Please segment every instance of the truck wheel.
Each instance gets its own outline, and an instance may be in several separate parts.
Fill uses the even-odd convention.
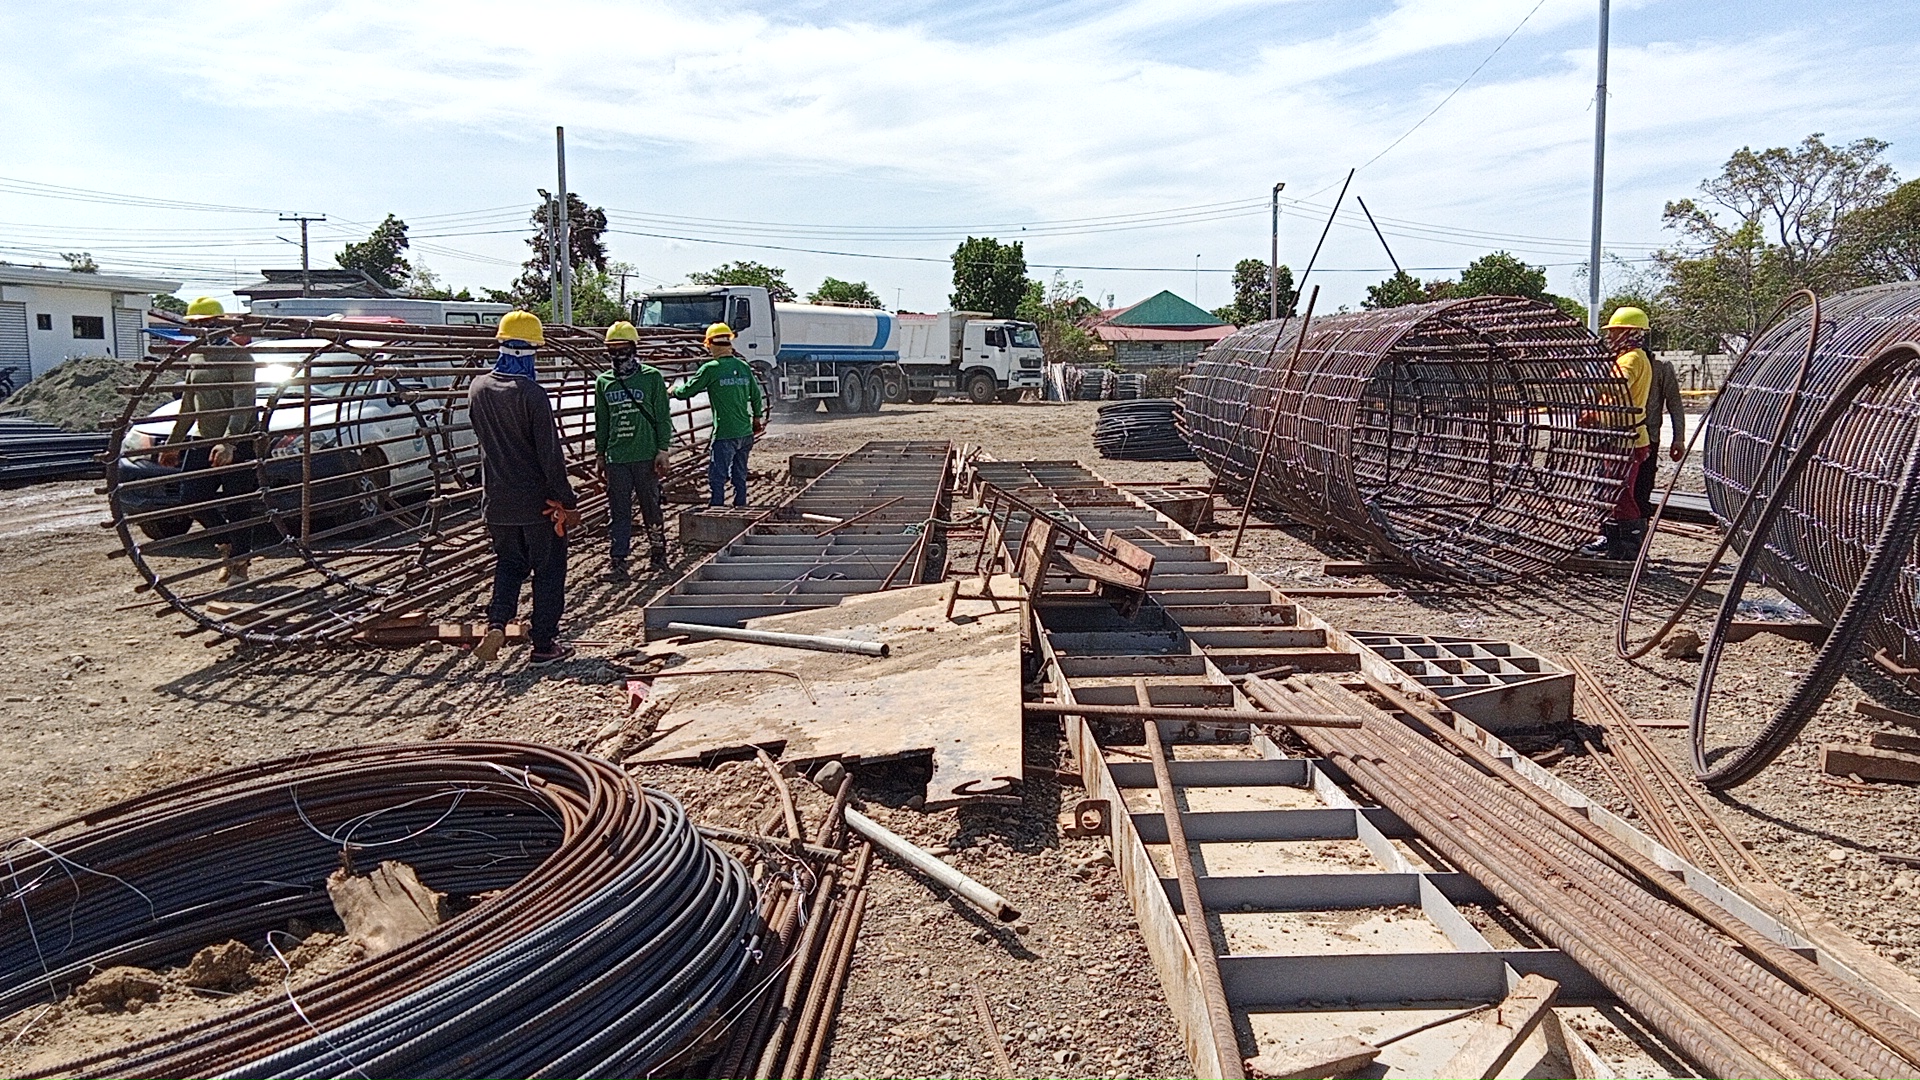
[[[837,398],[827,399],[828,410],[832,412],[852,414],[864,411],[866,400],[866,386],[859,373],[850,371],[839,375],[839,394]]]
[[[932,390],[913,390],[907,392],[907,400],[914,404],[921,405],[933,403],[938,393]]]
[[[908,399],[907,381],[904,373],[897,365],[885,365],[879,369],[878,373],[883,390],[882,398],[886,404],[896,405],[905,403]]]
[[[1024,390],[1018,389],[1002,390],[997,392],[997,400],[1001,403],[1011,404],[1020,402],[1024,395]]]
[[[882,371],[869,372],[864,381],[865,399],[860,411],[864,413],[877,413],[881,411],[886,393],[885,378]]]
[[[988,372],[980,371],[970,376],[965,384],[968,398],[973,404],[982,405],[993,403],[998,389],[995,379]]]

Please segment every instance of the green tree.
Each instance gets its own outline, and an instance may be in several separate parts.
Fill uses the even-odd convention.
[[[460,301],[470,301],[474,299],[469,289],[463,288],[457,292],[450,290],[438,275],[431,271],[423,261],[415,261],[410,274],[399,290],[400,294],[409,298]]]
[[[954,292],[949,296],[951,306],[958,310],[983,311],[1002,318],[1012,317],[1029,289],[1023,246],[1019,241],[1003,244],[993,237],[969,237],[952,254]]]
[[[1486,296],[1516,296],[1539,300],[1546,298],[1546,275],[1544,267],[1531,266],[1506,251],[1498,251],[1474,260],[1463,272],[1454,295],[1461,297]]]
[[[151,306],[155,309],[178,315],[184,315],[188,306],[187,302],[175,294],[158,294],[153,297]]]
[[[552,255],[551,250],[554,200],[546,189],[537,189],[540,200],[529,217],[535,231],[526,241],[531,250],[520,275],[508,292],[512,303],[527,305],[552,299]],[[604,236],[609,222],[604,208],[590,207],[575,193],[569,192],[567,198],[570,262],[576,279],[585,268],[604,272],[609,264]]]
[[[1056,271],[1051,282],[1030,281],[1012,317],[1034,323],[1040,338],[1044,359],[1048,362],[1060,362],[1084,365],[1094,362],[1101,347],[1096,337],[1080,324],[1100,311],[1098,305],[1084,296],[1082,281],[1067,281],[1063,271]]]
[[[1234,302],[1212,311],[1216,317],[1233,324],[1243,326],[1267,320],[1270,316],[1269,263],[1259,259],[1244,259],[1237,262],[1233,274]],[[1294,312],[1297,296],[1290,267],[1282,263],[1277,274],[1280,298],[1279,313],[1288,316]]]
[[[1423,285],[1419,279],[1403,271],[1398,272],[1375,285],[1368,286],[1366,296],[1361,305],[1365,309],[1376,309],[1389,308],[1425,302],[1428,298]]]
[[[1843,220],[1841,248],[1850,271],[1861,285],[1920,279],[1920,179],[1902,184],[1879,203],[1853,213]]]
[[[575,325],[606,327],[616,321],[631,317],[619,300],[619,285],[617,275],[609,270],[584,266],[579,269],[573,282],[572,293]]]
[[[735,261],[718,266],[709,271],[694,272],[687,275],[689,283],[705,285],[733,285],[758,286],[766,288],[774,302],[794,302],[798,295],[785,279],[783,269],[751,261]]]
[[[90,252],[62,252],[61,257],[67,262],[69,271],[77,273],[98,273],[99,267]]]
[[[850,282],[828,276],[806,297],[809,303],[827,303],[879,308],[884,306],[878,297],[866,282]]]
[[[411,266],[402,253],[409,248],[407,223],[390,213],[373,229],[366,240],[347,244],[334,258],[341,268],[361,271],[384,288],[397,289],[410,276]]]

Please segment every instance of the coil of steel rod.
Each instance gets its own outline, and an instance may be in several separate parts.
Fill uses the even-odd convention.
[[[1302,729],[1295,733],[1482,884],[1554,946],[1567,953],[1711,1076],[1920,1076],[1920,1033],[1892,1010],[1750,927],[1510,771],[1501,761],[1408,698],[1380,684],[1373,685],[1407,720],[1375,713],[1360,730]],[[1350,691],[1320,680],[1306,686],[1248,680],[1249,693],[1268,707],[1358,707]]]
[[[347,859],[404,861],[430,887],[476,903],[410,944],[183,1029],[46,1070],[45,1075],[414,1076],[641,1076],[669,1062],[733,988],[758,939],[753,890],[743,865],[702,840],[672,797],[639,787],[615,765],[559,749],[509,742],[450,742],[321,752],[214,774],[43,829],[8,845],[0,923],[0,1013],[59,996],[103,966],[181,964],[200,947],[236,938],[276,954],[289,919],[331,916],[326,878]]]
[[[1920,284],[1906,283],[1863,289],[1835,296],[1777,323],[1756,340],[1717,398],[1705,433],[1704,471],[1710,505],[1723,523],[1731,521],[1742,554],[1721,605],[1696,691],[1691,727],[1695,771],[1706,785],[1724,789],[1750,780],[1781,754],[1810,720],[1862,644],[1910,664],[1920,657],[1920,557],[1914,550],[1920,512]],[[1831,628],[1814,663],[1779,710],[1756,731],[1747,723],[1712,739],[1711,697],[1725,636],[1749,581],[1763,581]],[[1759,513],[1743,517],[1741,510],[1758,499]]]
[[[1165,461],[1189,461],[1198,459],[1178,430],[1176,402],[1164,399],[1142,399],[1131,401],[1119,401],[1099,407],[1092,437],[1095,447],[1101,457],[1119,459]]]
[[[203,630],[259,644],[310,645],[339,642],[398,614],[434,609],[470,591],[491,574],[492,555],[480,509],[477,445],[467,414],[467,384],[492,365],[497,349],[489,326],[422,326],[327,319],[261,318],[235,315],[182,324],[196,336],[144,365],[111,442],[106,489],[119,540],[151,593]],[[589,522],[604,517],[605,498],[595,469],[593,382],[609,363],[595,332],[556,325],[538,354],[539,379],[553,406],[565,456]],[[639,357],[672,377],[690,372],[706,355],[694,336],[681,330],[643,328]],[[710,412],[702,396],[672,408],[679,469],[668,490],[703,468],[699,458],[710,429]],[[251,580],[227,583],[221,571],[242,559],[251,561]]]
[[[1211,347],[1180,385],[1180,418],[1187,440],[1227,490],[1246,491],[1264,444],[1272,451],[1251,501],[1365,543],[1387,558],[1444,578],[1491,583],[1516,579],[1557,566],[1591,539],[1619,496],[1631,451],[1628,427],[1638,422],[1610,358],[1586,329],[1551,305],[1514,297],[1479,297],[1313,319],[1294,361],[1302,320],[1286,319],[1246,327]]]

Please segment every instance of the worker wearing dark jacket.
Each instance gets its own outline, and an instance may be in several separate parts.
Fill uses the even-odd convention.
[[[733,331],[725,322],[709,325],[704,338],[712,359],[700,367],[693,378],[671,392],[673,397],[685,400],[703,392],[709,395],[713,424],[709,473],[710,506],[724,506],[727,481],[732,479],[736,507],[747,506],[748,458],[755,436],[766,429],[766,402],[758,377],[749,365],[733,353]]]
[[[1657,459],[1661,441],[1663,418],[1671,420],[1673,432],[1668,452],[1672,461],[1679,462],[1684,455],[1686,439],[1684,402],[1679,390],[1676,370],[1670,361],[1655,357],[1652,362],[1652,382],[1646,406],[1644,421],[1649,442],[1650,457],[1641,466],[1635,477],[1634,494],[1644,518],[1651,519],[1655,511],[1653,492],[1658,472]]]
[[[647,531],[650,572],[658,574],[667,570],[667,551],[660,482],[670,468],[672,429],[665,379],[657,368],[640,362],[637,355],[638,331],[629,321],[618,321],[607,330],[605,340],[613,371],[600,374],[595,382],[595,445],[612,512],[608,580],[622,584],[629,580],[627,562],[631,549],[634,502],[636,495]]]
[[[494,369],[473,379],[469,392],[469,413],[482,463],[482,516],[488,527],[496,558],[488,633],[473,655],[483,661],[493,660],[505,639],[505,628],[517,614],[521,584],[532,575],[533,605],[529,636],[534,649],[530,664],[539,666],[566,659],[575,650],[557,640],[564,601],[568,531],[579,526],[575,495],[567,478],[557,427],[547,395],[536,380],[535,347],[544,344],[544,328],[533,314],[516,310],[502,317],[496,337],[501,343]]]

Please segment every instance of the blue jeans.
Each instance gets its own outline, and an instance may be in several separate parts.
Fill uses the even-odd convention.
[[[708,476],[709,482],[709,506],[724,506],[727,481],[731,479],[735,493],[734,503],[736,507],[747,507],[748,458],[754,439],[750,436],[728,439],[716,439],[712,441]]]
[[[625,561],[631,552],[634,500],[638,496],[640,512],[647,529],[650,547],[665,547],[665,536],[660,484],[654,473],[652,458],[630,463],[607,462],[605,466],[611,514],[610,537],[610,559],[615,562]]]
[[[556,535],[550,521],[535,525],[488,525],[496,560],[492,594],[488,612],[489,625],[506,626],[517,613],[521,586],[531,574],[533,601],[529,636],[534,647],[545,649],[555,644],[563,610],[567,559],[567,541]]]

